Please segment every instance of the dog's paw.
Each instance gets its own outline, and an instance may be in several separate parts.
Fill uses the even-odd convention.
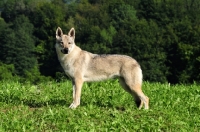
[[[69,108],[74,109],[79,105],[75,105],[73,102],[69,107]]]

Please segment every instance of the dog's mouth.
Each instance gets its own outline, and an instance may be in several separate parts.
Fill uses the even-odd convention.
[[[62,51],[61,52],[64,54],[68,54],[69,51],[68,48],[64,48],[60,50]]]

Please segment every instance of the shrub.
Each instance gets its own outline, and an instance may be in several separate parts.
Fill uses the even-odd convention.
[[[0,80],[2,80],[13,79],[14,77],[14,71],[15,69],[13,64],[5,64],[1,62],[0,63]]]

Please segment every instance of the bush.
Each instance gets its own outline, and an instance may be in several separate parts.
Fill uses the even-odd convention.
[[[14,71],[15,69],[13,64],[5,64],[1,62],[0,63],[0,80],[14,79]],[[16,76],[15,77],[16,79]]]
[[[56,72],[56,74],[55,78],[57,82],[60,82],[64,80],[69,79],[69,77],[63,72]]]
[[[41,75],[37,67],[35,66],[32,70],[28,71],[25,72],[25,76],[21,78],[21,81],[26,82],[34,83],[35,84],[47,81],[49,81],[53,78],[49,77],[48,77]]]

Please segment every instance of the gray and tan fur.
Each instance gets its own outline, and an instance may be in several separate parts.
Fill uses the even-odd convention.
[[[59,61],[65,72],[72,80],[73,88],[73,101],[69,108],[75,108],[80,105],[81,90],[84,82],[97,81],[113,78],[119,78],[119,81],[123,88],[134,97],[136,105],[140,109],[144,103],[145,109],[149,109],[149,97],[145,96],[141,89],[142,85],[142,71],[138,62],[134,59],[128,56],[122,55],[103,55],[93,54],[89,52],[83,50],[77,46],[76,46],[74,41],[75,39],[75,30],[76,29],[72,28],[67,35],[62,33],[64,32],[62,30],[59,26],[56,31],[56,44],[55,46]]]

